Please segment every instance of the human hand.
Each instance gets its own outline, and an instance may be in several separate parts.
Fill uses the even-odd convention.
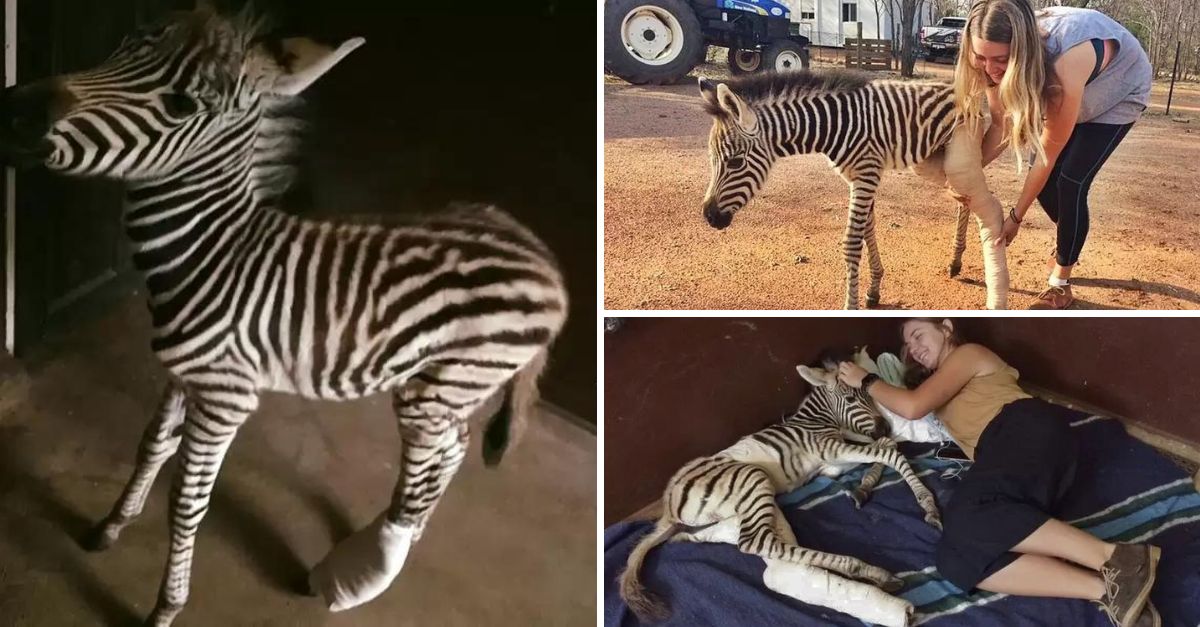
[[[1006,217],[1004,221],[1002,232],[1006,246],[1010,245],[1017,235],[1021,224]]]
[[[855,388],[859,388],[868,373],[866,370],[855,364],[850,362],[841,362],[838,367],[838,379],[845,384]]]

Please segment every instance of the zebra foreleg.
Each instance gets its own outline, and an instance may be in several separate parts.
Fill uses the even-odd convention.
[[[401,470],[390,508],[370,525],[339,543],[310,573],[309,581],[311,590],[321,593],[331,611],[341,611],[366,603],[383,593],[402,570],[411,545],[419,540],[433,510],[463,461],[468,443],[468,426],[465,418],[442,407],[437,414],[428,410],[440,401],[418,396],[414,404],[397,394],[395,401],[403,446]]]
[[[155,607],[145,624],[156,627],[168,627],[187,602],[190,586],[190,575],[196,534],[207,511],[213,488],[223,460],[239,428],[256,407],[259,401],[249,385],[236,392],[225,385],[211,399],[197,394],[188,405],[182,434],[180,464],[173,483],[170,502],[170,551],[166,570]]]
[[[843,173],[843,178],[847,180],[851,189],[847,221],[843,242],[843,253],[846,266],[846,287],[844,309],[858,309],[858,278],[865,233],[869,224],[871,207],[879,178],[879,170],[868,170],[849,175]],[[882,265],[878,268],[882,277]]]
[[[875,463],[870,467],[861,480],[859,486],[850,494],[851,498],[855,505],[856,509],[861,509],[862,505],[870,498],[870,495],[878,483],[885,467],[882,463]],[[872,445],[877,448],[895,448],[895,441],[887,436],[876,439]]]
[[[913,492],[919,506],[925,514],[924,521],[940,530],[942,527],[940,515],[933,495],[917,476],[906,458],[896,449],[879,449],[872,446],[864,446],[842,443],[830,450],[829,458],[822,461],[826,463],[855,462],[860,463],[881,463],[896,470]]]
[[[176,383],[170,382],[166,386],[154,417],[145,430],[139,447],[135,468],[122,493],[107,516],[98,523],[81,542],[84,548],[94,551],[106,549],[117,540],[122,530],[141,513],[148,494],[162,466],[177,450],[181,437],[178,429],[184,423],[185,405],[185,393]]]

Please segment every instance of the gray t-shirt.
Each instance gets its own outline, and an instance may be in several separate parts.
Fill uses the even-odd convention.
[[[1066,50],[1092,39],[1115,40],[1118,46],[1116,54],[1092,82],[1085,87],[1077,123],[1090,122],[1112,124],[1126,124],[1135,122],[1149,105],[1152,71],[1148,58],[1139,41],[1123,26],[1103,13],[1093,10],[1068,7],[1051,7],[1037,12],[1038,25],[1047,33],[1045,48],[1051,64]]]

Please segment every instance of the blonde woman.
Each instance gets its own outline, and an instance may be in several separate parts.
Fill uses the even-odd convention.
[[[912,389],[890,385],[851,362],[839,364],[839,380],[867,392],[878,404],[913,421],[933,411],[973,463],[947,502],[941,503],[945,529],[935,551],[938,573],[964,591],[978,589],[1014,595],[1094,600],[1117,627],[1161,627],[1161,618],[1149,599],[1161,550],[1148,544],[1116,544],[1104,541],[1059,519],[1056,514],[1073,485],[1079,451],[1070,423],[1087,415],[1028,396],[1017,384],[1019,373],[986,346],[961,341],[951,320],[912,317],[901,325],[907,365],[906,382]]]
[[[1028,0],[976,0],[970,9],[955,73],[955,92],[959,105],[969,114],[980,114],[985,96],[992,123],[983,139],[983,164],[990,162],[1009,144],[1022,157],[1033,155],[1021,193],[1005,217],[1003,232],[1007,244],[1017,236],[1022,221],[1035,198],[1057,227],[1056,249],[1049,263],[1048,287],[1038,296],[1031,309],[1064,309],[1074,301],[1070,286],[1071,273],[1085,241],[1089,225],[1088,191],[1096,174],[1149,103],[1152,70],[1146,55],[1137,39],[1116,21],[1094,10],[1055,6],[1035,13]]]

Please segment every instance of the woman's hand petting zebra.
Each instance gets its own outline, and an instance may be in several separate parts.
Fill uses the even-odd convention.
[[[123,180],[128,188],[126,222],[135,264],[145,275],[153,324],[152,348],[169,372],[169,384],[141,442],[135,469],[124,491],[89,543],[96,549],[108,547],[140,512],[160,467],[179,450],[181,456],[170,497],[170,556],[149,625],[169,626],[187,601],[194,544],[222,461],[240,427],[257,408],[260,391],[273,390],[337,400],[391,392],[403,443],[399,475],[390,507],[375,522],[334,548],[309,579],[335,611],[366,601],[388,588],[463,460],[468,442],[468,420],[494,396],[508,401],[490,425],[484,455],[494,464],[507,444],[506,431],[517,432],[536,399],[536,381],[566,316],[567,298],[553,254],[533,234],[497,208],[470,206],[398,225],[331,224],[295,218],[276,206],[288,181],[296,120],[289,117],[288,103],[364,41],[354,38],[333,49],[304,38],[275,38],[251,10],[225,17],[203,5],[132,35],[99,67],[7,89],[0,124],[8,151],[63,174]]]
[[[912,607],[907,602],[868,590],[872,603],[862,603],[863,585],[846,579],[865,581],[886,591],[897,591],[903,582],[884,570],[849,556],[831,554],[800,547],[774,496],[800,487],[817,475],[836,476],[859,464],[870,463],[894,468],[912,490],[927,523],[941,530],[941,519],[933,496],[887,436],[888,426],[869,396],[837,380],[837,363],[844,360],[830,353],[822,362],[823,367],[798,366],[799,374],[813,387],[796,412],[780,423],[745,437],[726,450],[686,463],[669,481],[662,497],[663,512],[654,529],[634,548],[620,581],[622,598],[643,621],[666,618],[667,606],[641,584],[639,571],[648,552],[661,543],[673,540],[732,543],[745,553],[761,556],[769,566],[764,581],[774,590],[792,596],[804,586],[786,585],[784,573],[806,572],[810,576],[829,576],[831,584],[860,599],[853,604],[836,595],[821,599],[801,598],[880,623],[880,615],[863,615],[873,603],[886,608],[902,608],[899,614],[906,618]],[[881,468],[872,468],[852,497],[859,506],[879,477]],[[837,575],[814,571],[821,568]]]
[[[746,206],[760,190],[776,160],[796,154],[822,153],[850,188],[849,212],[842,245],[846,267],[845,309],[857,309],[859,301],[858,275],[864,244],[871,273],[866,299],[869,308],[879,304],[884,271],[875,233],[875,198],[884,169],[908,168],[939,186],[948,185],[964,202],[956,228],[954,256],[949,268],[952,276],[960,271],[967,208],[976,216],[982,242],[988,309],[1002,309],[1007,307],[1008,273],[1002,229],[1004,211],[988,189],[983,172],[982,144],[989,120],[982,116],[965,117],[955,105],[953,88],[946,84],[880,80],[841,70],[821,72],[798,71],[749,75],[716,85],[702,78],[699,83],[705,109],[714,119],[709,141],[711,179],[703,201],[703,215],[712,228],[728,228],[736,212]]]

